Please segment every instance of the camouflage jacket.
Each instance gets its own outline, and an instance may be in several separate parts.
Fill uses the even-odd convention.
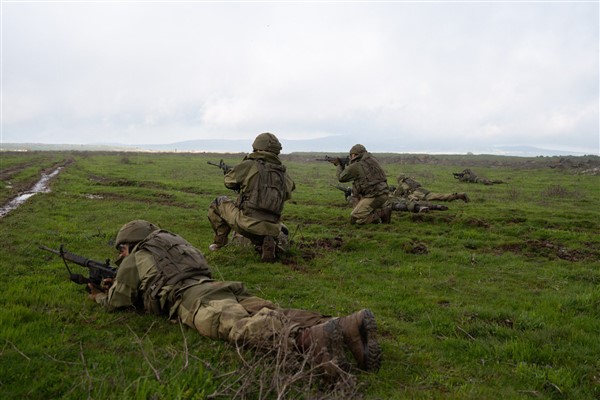
[[[341,165],[337,166],[336,174],[339,182],[352,182],[353,187],[352,192],[359,197],[376,197],[389,194],[389,189],[385,173],[379,163],[371,154],[367,152],[351,161],[349,165],[345,168]]]
[[[235,166],[225,174],[224,183],[227,188],[239,191],[239,195],[236,204],[241,209],[245,216],[274,223],[279,222],[283,203],[292,197],[292,193],[295,189],[295,184],[287,172],[278,156],[274,153],[263,151],[256,151],[247,155],[240,164]],[[264,193],[257,193],[265,184],[259,180],[265,179],[265,174],[275,170],[279,171],[269,184]]]

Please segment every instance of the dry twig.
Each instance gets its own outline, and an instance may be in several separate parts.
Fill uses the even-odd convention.
[[[152,364],[149,358],[144,349],[142,340],[139,337],[131,328],[128,324],[127,326],[130,331],[131,331],[135,338],[145,359],[149,366],[152,370],[158,382],[162,382],[161,379],[159,372]]]

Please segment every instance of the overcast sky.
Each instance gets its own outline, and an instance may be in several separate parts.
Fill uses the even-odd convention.
[[[433,149],[464,152],[509,145],[524,145],[599,154],[599,2],[328,2],[324,3],[220,2],[2,2],[2,143],[165,143],[208,138],[252,140],[260,132],[269,131],[286,140],[339,136],[342,151],[359,141],[368,147],[371,139],[389,137],[403,142],[406,152]]]

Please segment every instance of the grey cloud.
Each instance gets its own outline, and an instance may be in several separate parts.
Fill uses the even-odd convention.
[[[208,138],[247,138],[265,130],[278,130],[288,139],[337,135],[352,141],[366,136],[399,141],[408,149],[425,147],[488,146],[503,144],[574,146],[598,152],[598,69],[598,3],[278,3],[147,3],[5,3],[3,21],[3,141],[90,143],[98,140],[161,143],[167,137],[172,141]]]

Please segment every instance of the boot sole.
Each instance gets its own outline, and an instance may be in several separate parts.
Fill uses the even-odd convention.
[[[366,309],[364,312],[363,320],[359,328],[359,330],[364,347],[363,348],[365,357],[364,358],[364,365],[360,366],[367,371],[377,371],[380,369],[382,360],[382,351],[380,346],[376,339],[377,326],[375,318],[373,314],[370,310]]]
[[[337,320],[332,320],[330,326],[328,326],[329,336],[328,334],[329,340],[326,348],[331,351],[331,355],[335,360],[336,365],[344,371],[350,370],[350,365],[346,358],[343,345],[344,341],[343,332]]]

